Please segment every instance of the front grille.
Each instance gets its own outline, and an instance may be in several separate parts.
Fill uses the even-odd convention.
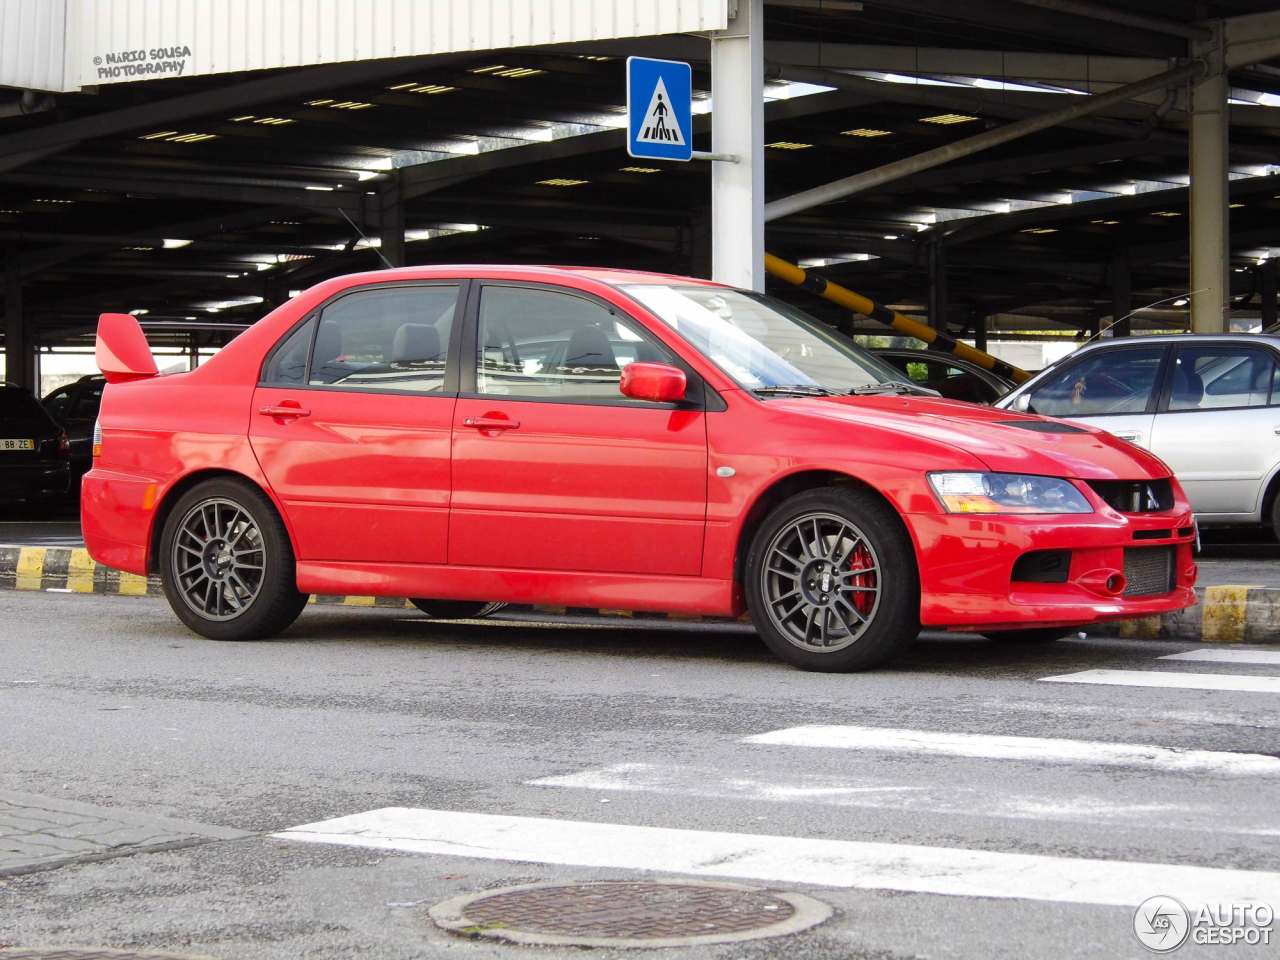
[[[1111,508],[1122,513],[1140,513],[1165,511],[1173,508],[1173,496],[1170,481],[1166,479],[1137,481],[1087,481],[1090,487]]]
[[[1170,592],[1173,588],[1175,547],[1162,547],[1130,548],[1124,550],[1124,574],[1127,582],[1123,597],[1138,597],[1158,595]]]

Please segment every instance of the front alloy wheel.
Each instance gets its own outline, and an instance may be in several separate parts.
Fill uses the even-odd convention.
[[[842,488],[823,488],[799,494],[779,505],[766,519],[754,537],[747,564],[746,594],[753,621],[764,642],[781,658],[802,669],[827,672],[863,670],[884,663],[903,649],[919,632],[919,579],[914,550],[900,517],[871,491]]]

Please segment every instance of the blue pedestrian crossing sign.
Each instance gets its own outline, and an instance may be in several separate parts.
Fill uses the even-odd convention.
[[[692,102],[691,69],[689,63],[637,57],[627,59],[628,152],[631,157],[688,161],[692,156]]]

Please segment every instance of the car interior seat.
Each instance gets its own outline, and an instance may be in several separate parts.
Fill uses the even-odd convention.
[[[1197,408],[1204,396],[1204,387],[1203,380],[1190,364],[1186,361],[1175,364],[1173,383],[1170,401],[1171,408],[1178,409],[1186,409]]]
[[[395,333],[388,362],[395,366],[420,366],[444,361],[441,355],[441,338],[437,327],[432,324],[420,323],[407,323],[400,326]]]
[[[581,368],[600,370],[606,374],[618,369],[616,357],[605,330],[597,326],[581,326],[573,332],[568,342],[563,359],[560,365],[562,374],[574,373]]]

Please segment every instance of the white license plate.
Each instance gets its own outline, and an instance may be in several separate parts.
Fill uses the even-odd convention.
[[[10,451],[23,450],[30,451],[35,449],[35,441],[31,439],[0,439],[0,451]]]

